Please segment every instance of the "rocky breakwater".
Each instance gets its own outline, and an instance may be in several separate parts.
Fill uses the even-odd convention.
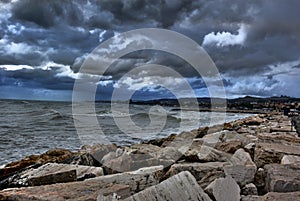
[[[0,200],[14,200],[18,201],[41,200],[92,200],[106,201],[117,200],[140,201],[147,200],[170,201],[202,200],[206,201],[215,200],[233,201],[238,200],[248,201],[275,200],[300,200],[300,139],[295,132],[291,132],[291,120],[279,114],[268,114],[255,116],[210,128],[203,128],[170,136],[166,138],[154,140],[126,147],[122,147],[114,145],[103,145],[85,146],[75,153],[59,149],[50,151],[39,156],[33,156],[27,157],[23,160],[9,164],[1,170],[0,195]]]

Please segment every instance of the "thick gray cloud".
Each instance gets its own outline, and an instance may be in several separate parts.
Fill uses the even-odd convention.
[[[215,0],[211,1],[201,0],[160,0],[156,1],[148,0],[143,1],[139,0],[77,0],[71,1],[51,0],[0,0],[0,65],[25,65],[32,66],[35,70],[23,70],[13,71],[1,70],[1,86],[22,83],[27,87],[57,90],[71,90],[74,77],[71,71],[77,72],[86,55],[99,45],[103,41],[119,33],[133,29],[149,27],[165,28],[179,32],[193,39],[205,48],[216,64],[224,79],[226,88],[229,96],[250,95],[259,95],[266,96],[281,93],[294,96],[300,96],[299,90],[285,91],[287,87],[296,86],[299,76],[300,54],[300,13],[298,9],[300,5],[299,0],[289,0],[285,1],[277,0],[246,0],[242,1],[224,0]],[[182,60],[173,56],[158,52],[142,51],[124,57],[107,72],[115,80],[119,78],[125,73],[141,63],[153,63],[165,65],[172,67],[189,79],[199,76]],[[50,68],[50,71],[44,72],[42,66],[51,63],[64,66],[65,76],[56,77],[59,68]],[[201,84],[193,87],[200,91],[205,86]],[[112,90],[113,85],[108,86],[111,87],[102,90],[107,91]],[[141,94],[145,96],[145,91]]]

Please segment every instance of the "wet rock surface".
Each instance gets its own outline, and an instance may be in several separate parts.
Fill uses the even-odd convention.
[[[130,146],[102,145],[85,146],[75,153],[62,149],[51,150],[39,156],[29,156],[20,161],[9,164],[0,170],[0,200],[50,200],[104,200],[205,200],[242,200],[246,201],[267,200],[300,200],[300,139],[296,131],[291,131],[291,123],[290,119],[279,114],[262,114],[209,128],[200,128],[189,132],[185,132],[162,139],[157,139]]]

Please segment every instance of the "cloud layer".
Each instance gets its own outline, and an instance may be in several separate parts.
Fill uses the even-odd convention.
[[[203,0],[160,0],[156,1],[86,0],[63,1],[57,0],[0,0],[0,98],[13,97],[12,91],[22,87],[32,91],[46,92],[56,99],[70,97],[71,92],[76,74],[85,57],[102,42],[115,35],[133,29],[150,27],[174,30],[191,38],[204,47],[216,64],[224,79],[227,95],[231,97],[250,95],[262,96],[287,95],[300,97],[300,93],[298,89],[300,64],[300,13],[298,9],[300,5],[299,0],[289,0],[285,1],[249,0],[242,1],[222,0],[207,1]],[[181,59],[160,52],[142,51],[126,56],[113,66],[107,74],[112,77],[99,85],[99,90],[108,97],[120,77],[134,67],[144,63],[153,63],[170,66],[175,69],[188,79],[199,96],[205,96],[205,85],[192,83],[202,82],[200,77]],[[146,88],[139,93],[144,97],[153,97],[164,92],[160,89],[155,91],[155,87]],[[129,89],[149,83],[149,77],[132,81]],[[180,89],[180,80],[173,79]]]

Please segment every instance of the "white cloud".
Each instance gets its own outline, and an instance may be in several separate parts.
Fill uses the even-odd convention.
[[[33,70],[34,68],[30,66],[26,65],[0,65],[0,68],[5,68],[5,70],[10,71],[14,71],[24,69],[29,69]]]
[[[235,35],[229,32],[219,32],[215,33],[215,32],[210,33],[205,36],[203,41],[202,46],[213,45],[217,45],[215,46],[221,47],[233,45],[243,45],[244,41],[246,40],[247,34],[246,26],[242,24],[238,31],[238,33],[239,34]]]

